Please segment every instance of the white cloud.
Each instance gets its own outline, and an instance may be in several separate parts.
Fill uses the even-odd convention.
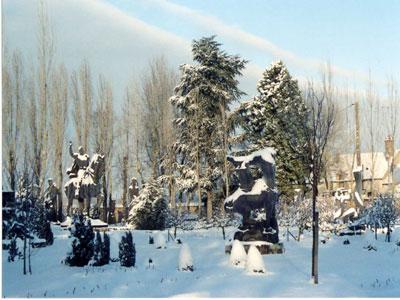
[[[278,59],[282,59],[286,62],[298,67],[304,70],[319,71],[324,63],[324,61],[308,58],[301,57],[293,52],[283,49],[265,38],[261,37],[225,23],[217,18],[181,5],[176,4],[166,0],[144,0],[148,3],[151,3],[155,6],[159,7],[166,11],[179,16],[180,18],[184,18],[204,28],[212,28],[216,34],[232,40],[249,46],[260,51],[264,51],[269,53]],[[335,75],[353,80],[355,79],[363,82],[368,79],[368,73],[348,69],[334,65],[331,65],[332,70]]]
[[[47,1],[49,14],[53,24],[56,37],[57,57],[59,62],[64,62],[69,69],[76,68],[83,58],[87,58],[92,66],[94,74],[103,73],[113,82],[117,96],[122,95],[124,87],[134,70],[141,71],[147,64],[149,60],[159,55],[166,56],[171,65],[177,68],[180,64],[190,60],[190,42],[169,32],[146,23],[125,13],[104,1],[90,0],[81,1],[77,0],[57,1]],[[34,62],[36,58],[36,33],[37,21],[36,14],[38,1],[16,0],[4,0],[3,7],[5,44],[10,51],[17,47],[24,53],[26,60]]]

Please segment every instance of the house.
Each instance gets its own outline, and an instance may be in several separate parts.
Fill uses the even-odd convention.
[[[395,191],[400,188],[400,181],[393,178],[393,174],[397,174],[400,167],[400,149],[394,150],[394,142],[392,137],[388,136],[385,140],[385,152],[361,153],[362,175],[362,183],[363,199],[370,200],[372,196],[382,193],[388,193],[392,191]],[[356,168],[356,153],[353,154],[340,154],[335,157],[333,162],[327,170],[328,175],[327,178],[329,190],[332,191],[337,190],[342,188],[354,190],[355,182],[353,172]]]

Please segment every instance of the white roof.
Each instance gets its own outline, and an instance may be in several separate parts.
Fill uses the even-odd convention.
[[[386,177],[388,172],[388,162],[386,159],[384,152],[375,152],[373,156],[371,152],[365,152],[361,154],[361,161],[363,168],[363,179],[372,179],[372,169],[374,172],[374,179],[381,179]],[[340,180],[353,180],[353,176],[352,172],[356,169],[356,154],[341,154],[336,157],[332,168],[336,174],[340,174]],[[395,150],[395,157],[400,154],[400,150]],[[339,180],[339,178],[335,178],[335,179]]]

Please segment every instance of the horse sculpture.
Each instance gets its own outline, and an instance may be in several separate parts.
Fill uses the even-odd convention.
[[[103,197],[101,189],[101,180],[105,173],[104,155],[96,154],[93,155],[88,167],[84,170],[83,169],[79,170],[76,177],[74,177],[67,181],[64,187],[64,190],[68,200],[67,213],[68,216],[71,216],[71,212],[73,201],[73,199],[77,199],[79,203],[79,210],[89,216],[90,210],[90,206],[91,198],[97,198],[99,202],[99,198]]]

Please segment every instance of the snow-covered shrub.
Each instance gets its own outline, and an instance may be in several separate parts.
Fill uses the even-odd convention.
[[[238,240],[235,239],[233,242],[229,260],[231,264],[237,266],[241,267],[245,267],[246,265],[247,255],[242,243]]]
[[[94,248],[94,244],[93,240],[95,236],[91,225],[90,220],[86,220],[82,215],[74,215],[72,225],[69,229],[73,238],[71,246],[72,246],[71,251],[68,253],[64,263],[70,266],[83,266],[87,265],[93,256]]]
[[[194,270],[193,261],[190,249],[188,245],[186,244],[182,244],[179,257],[178,269],[181,271],[192,271]]]
[[[400,214],[395,204],[395,200],[392,197],[380,195],[374,202],[372,206],[366,213],[366,223],[375,227],[375,238],[377,237],[376,233],[377,231],[376,229],[386,227],[387,233],[386,240],[390,243],[390,238],[391,226],[395,224],[396,220]]]
[[[166,248],[166,240],[164,234],[161,232],[157,232],[157,234],[155,236],[155,247],[158,249]]]
[[[103,238],[103,244],[101,250],[101,261],[103,265],[105,264],[109,264],[110,258],[110,240],[109,235],[105,232],[104,231]]]
[[[27,219],[28,224],[27,224],[32,234],[36,234],[38,238],[46,240],[46,245],[53,245],[54,237],[51,228],[50,220],[54,217],[52,208],[46,208],[45,203],[42,201],[31,196],[31,203],[29,211],[27,214],[28,220]]]
[[[128,219],[129,223],[135,225],[136,229],[149,230],[162,230],[165,228],[167,215],[167,204],[163,196],[162,188],[158,181],[154,179],[150,179],[144,186],[139,193],[139,197],[135,197],[134,202],[130,210]]]
[[[154,229],[160,230],[164,230],[166,226],[167,217],[168,207],[166,200],[162,197],[158,197],[153,203],[152,210],[152,217],[154,221]]]
[[[14,261],[16,256],[19,254],[17,245],[16,240],[14,237],[12,240],[11,238],[10,246],[8,250],[8,261]]]
[[[135,266],[136,258],[136,254],[135,245],[133,242],[132,232],[128,231],[122,236],[121,241],[119,244],[119,253],[120,265],[124,267],[131,267]]]
[[[101,258],[101,252],[103,245],[103,244],[100,233],[101,232],[97,231],[95,236],[93,250],[93,257],[89,263],[89,265],[96,266],[100,266],[102,265]]]
[[[265,273],[266,271],[264,263],[262,256],[259,251],[255,245],[251,245],[248,251],[246,266],[246,268],[247,272],[252,273]]]

